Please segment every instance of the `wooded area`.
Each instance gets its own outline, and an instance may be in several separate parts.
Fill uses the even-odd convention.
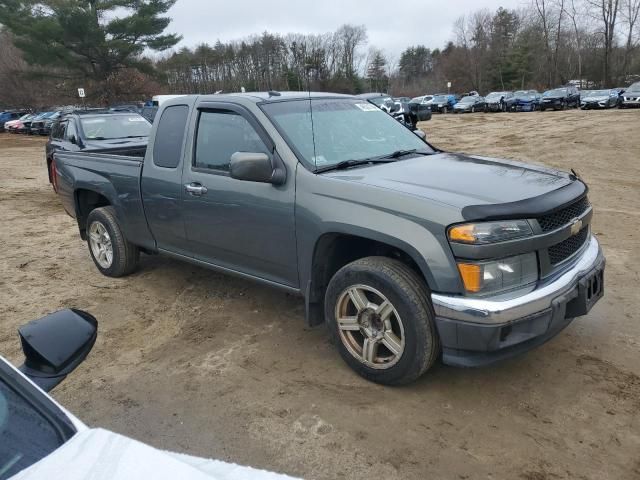
[[[446,90],[447,82],[452,82],[452,91],[487,91],[527,88],[543,89],[575,81],[586,87],[623,87],[640,77],[640,0],[531,0],[527,8],[517,9],[479,10],[460,17],[452,27],[451,40],[441,49],[420,45],[408,46],[397,59],[384,50],[385,45],[370,45],[366,26],[344,25],[329,33],[318,35],[297,33],[279,34],[266,32],[234,41],[205,44],[167,52],[180,38],[162,33],[171,20],[157,16],[165,13],[174,1],[140,1],[141,7],[125,20],[114,20],[102,26],[97,15],[92,21],[91,9],[130,5],[127,1],[88,0],[82,3],[74,0],[34,1],[0,0],[0,23],[6,26],[0,40],[7,47],[0,49],[0,103],[51,104],[56,99],[73,99],[79,82],[85,86],[93,103],[145,98],[156,93],[203,93],[262,90],[320,90],[341,92],[388,91],[395,95],[415,95]],[[68,9],[43,10],[35,23],[6,13],[17,5],[56,4],[89,4],[79,15]],[[68,54],[64,29],[78,30],[73,15],[93,26],[78,32],[86,43],[94,39],[98,49],[86,44]],[[46,55],[36,47],[47,42],[47,38],[54,38]],[[53,11],[59,22],[42,21]],[[160,23],[146,22],[145,18],[156,18]],[[30,33],[25,39],[25,24]],[[165,53],[150,55],[152,50]]]

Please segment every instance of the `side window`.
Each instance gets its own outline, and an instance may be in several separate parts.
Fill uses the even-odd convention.
[[[201,111],[198,122],[196,145],[194,160],[194,168],[228,171],[231,156],[237,152],[259,152],[269,154],[269,150],[248,120],[236,112],[225,110]]]
[[[65,121],[61,121],[56,124],[51,134],[53,138],[58,139],[63,139],[65,136],[67,122]]]
[[[153,161],[156,166],[167,168],[176,168],[179,163],[182,149],[189,109],[188,105],[178,105],[168,107],[164,110],[157,126],[153,149]]]
[[[63,442],[56,428],[48,419],[8,385],[0,379],[0,480],[4,480],[9,478],[45,457],[58,448]]]
[[[71,139],[75,137],[76,141],[77,139],[77,132],[74,121],[70,119],[67,123],[65,136],[66,140],[71,141]]]

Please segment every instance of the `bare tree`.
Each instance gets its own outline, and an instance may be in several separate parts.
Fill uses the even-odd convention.
[[[640,16],[640,0],[621,0],[621,11],[620,9],[621,23],[625,24],[627,29],[622,71],[623,76],[629,75],[629,69],[631,57],[633,52],[638,46],[638,39],[635,37],[640,37],[640,32],[636,32],[637,28],[637,23]]]
[[[586,0],[587,4],[592,8],[595,17],[601,21],[602,29],[601,34],[603,38],[603,54],[602,77],[603,86],[612,86],[611,69],[612,55],[615,39],[615,31],[617,24],[620,4],[620,0]]]

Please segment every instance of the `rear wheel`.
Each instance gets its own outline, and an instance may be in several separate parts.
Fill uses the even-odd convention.
[[[104,276],[119,277],[132,273],[136,268],[139,258],[139,248],[127,241],[123,234],[116,217],[113,207],[108,206],[95,209],[89,213],[87,221],[87,240],[91,256],[96,266]]]
[[[368,257],[350,263],[338,271],[330,281],[325,297],[325,312],[327,323],[342,357],[348,365],[364,378],[382,384],[395,385],[408,383],[416,379],[432,366],[441,351],[428,290],[423,280],[410,268],[397,260],[384,257]]]

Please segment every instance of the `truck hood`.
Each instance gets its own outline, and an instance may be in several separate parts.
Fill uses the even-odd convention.
[[[430,156],[422,156],[385,164],[381,164],[344,171],[337,171],[327,174],[333,177],[420,197],[462,209],[472,205],[491,205],[518,202],[562,188],[576,179],[568,174],[542,167],[512,161],[450,153],[438,153]]]

